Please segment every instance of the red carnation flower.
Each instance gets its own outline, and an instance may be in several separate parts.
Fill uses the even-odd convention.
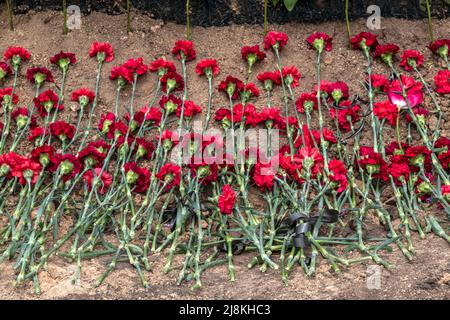
[[[258,121],[265,124],[267,128],[272,128],[274,127],[279,128],[281,124],[282,122],[283,124],[283,119],[280,114],[280,110],[276,108],[264,108],[260,113],[258,117]]]
[[[175,72],[167,72],[160,80],[163,92],[168,93],[174,92],[177,91],[182,91],[184,88],[184,82],[182,76]]]
[[[335,189],[338,193],[342,192],[347,189],[348,184],[347,175],[346,177],[347,171],[343,162],[339,160],[333,159],[331,160],[330,160],[328,164],[329,172],[329,177],[331,184],[331,188]]]
[[[375,152],[372,147],[368,147],[360,146],[360,159],[357,164],[365,171],[370,174],[372,178],[380,179],[386,181],[388,177],[387,176],[387,164],[384,160],[381,154]]]
[[[420,82],[416,82],[412,77],[401,75],[401,79],[404,89],[406,92],[408,101],[410,106],[413,107],[422,103],[423,99],[423,94],[422,90],[423,86]],[[394,104],[401,108],[405,108],[407,105],[407,103],[403,96],[402,89],[399,79],[395,79],[397,80],[392,81],[388,94],[390,102]]]
[[[43,67],[32,67],[34,68],[29,68],[26,73],[27,78],[31,83],[35,83],[39,86],[43,84],[45,82],[54,82],[54,79],[51,73],[47,68]]]
[[[58,105],[59,100],[58,96],[51,90],[47,90],[38,95],[38,97],[34,98],[34,104],[40,116],[44,118],[45,117],[56,110],[60,111],[63,110],[63,105],[59,104]]]
[[[384,101],[382,102],[378,102],[373,105],[373,112],[375,116],[377,116],[379,120],[386,119],[391,125],[395,125],[398,115],[398,110],[397,106],[393,104],[388,101]]]
[[[143,138],[137,138],[133,141],[135,142],[134,149],[133,151],[136,156],[136,159],[144,158],[149,159],[151,159],[153,152],[155,149],[154,145],[149,141],[148,141]]]
[[[273,72],[264,72],[257,75],[257,79],[264,85],[264,89],[268,91],[272,90],[274,85],[281,85],[281,79],[277,73]]]
[[[7,60],[11,60],[11,64],[14,66],[19,66],[22,61],[26,61],[31,59],[31,54],[25,49],[21,47],[9,47],[4,54],[4,58],[7,62]]]
[[[59,161],[55,150],[52,146],[48,145],[43,145],[32,150],[31,155],[31,160],[35,162],[40,163],[42,167],[51,172],[54,172],[57,168],[59,164]]]
[[[218,166],[216,163],[208,164],[203,162],[199,164],[191,164],[190,166],[191,172],[198,180],[202,185],[206,185],[217,180],[218,172]]]
[[[51,123],[49,126],[50,132],[52,136],[56,137],[63,142],[70,141],[73,139],[75,132],[75,126],[71,125],[64,121],[58,121]]]
[[[400,64],[406,71],[410,71],[414,70],[414,67],[419,68],[423,63],[424,59],[423,55],[419,52],[415,50],[405,50],[402,55],[401,58],[402,59]]]
[[[276,173],[272,167],[273,167],[271,163],[265,163],[257,162],[254,167],[253,171],[253,175],[252,177],[254,182],[262,191],[266,189],[270,190],[273,188],[274,182],[274,178]]]
[[[0,105],[4,105],[2,104],[8,105],[11,101],[12,103],[13,104],[17,104],[19,100],[17,95],[15,94],[11,97],[13,90],[12,88],[8,87],[6,88],[0,89]]]
[[[389,43],[388,44],[382,45],[377,45],[375,49],[374,58],[381,58],[383,62],[384,62],[389,65],[392,63],[393,56],[398,53],[400,49],[397,45]]]
[[[371,81],[372,87],[375,92],[386,92],[390,89],[389,88],[390,85],[388,80],[384,75],[380,74],[372,74],[371,77]]]
[[[170,151],[174,146],[178,144],[179,140],[179,137],[177,133],[169,130],[164,130],[160,136],[161,142],[162,145],[165,150]]]
[[[219,92],[225,92],[232,100],[236,100],[238,99],[241,92],[244,88],[244,83],[240,80],[232,76],[227,76],[227,78],[219,84],[218,89]]]
[[[126,181],[132,188],[132,190],[138,193],[145,193],[148,189],[150,182],[150,173],[148,169],[139,167],[136,163],[132,162],[124,163],[124,168],[126,176]]]
[[[11,172],[12,176],[18,178],[21,185],[26,185],[28,180],[31,184],[35,184],[39,178],[42,167],[38,162],[35,162],[28,158],[19,155],[14,153],[10,153],[11,157],[10,159],[11,167]]]
[[[429,162],[431,151],[424,146],[411,146],[405,150],[405,157],[409,158],[409,163],[414,166],[419,166],[422,164],[426,164],[424,163]]]
[[[160,170],[156,175],[157,178],[161,181],[166,184],[165,190],[169,190],[176,186],[180,185],[181,173],[181,168],[178,166],[171,163],[166,163],[168,164],[163,165]]]
[[[179,108],[180,108],[182,103],[181,99],[180,99],[175,96],[171,94],[168,96],[163,96],[159,102],[160,107],[165,110],[167,114],[170,114],[174,112]]]
[[[180,60],[184,59],[187,61],[191,61],[195,59],[196,57],[196,52],[192,41],[184,40],[177,40],[174,47],[172,50],[172,54],[173,54]]]
[[[195,115],[201,113],[202,110],[200,106],[196,105],[193,101],[186,100],[184,104],[184,108],[183,115],[184,117],[191,118]],[[180,117],[181,115],[182,107],[181,105],[177,108],[176,112],[176,116]]]
[[[114,57],[114,52],[112,47],[109,43],[95,42],[94,43],[93,42],[89,51],[89,55],[90,57],[94,57],[95,56],[99,62],[109,62],[113,61]]]
[[[441,58],[446,59],[450,54],[450,39],[439,39],[437,40],[431,44],[430,44],[429,48],[433,53],[438,54]]]
[[[265,59],[266,55],[264,52],[260,51],[259,45],[255,45],[253,46],[246,46],[242,47],[241,51],[242,59],[246,61],[248,64],[250,68],[257,62],[262,61]]]
[[[2,61],[0,61],[0,81],[6,77],[8,75],[12,73],[11,69],[9,65]]]
[[[282,70],[282,77],[284,81],[284,83],[292,88],[294,88],[298,86],[298,81],[301,77],[301,75],[295,66],[289,66],[287,67],[283,67]],[[279,71],[277,71],[276,74],[279,78]]]
[[[162,116],[162,115],[161,111],[156,107],[152,107],[144,106],[138,111],[134,114],[133,119],[130,124],[130,127],[132,131],[134,131],[140,127],[144,122],[145,121],[151,122],[151,124],[158,126],[161,120]],[[130,116],[128,113],[125,117],[125,118],[129,123],[130,121]]]
[[[67,70],[69,66],[75,64],[77,60],[75,54],[69,52],[65,52],[61,51],[61,52],[53,56],[50,60],[51,63],[56,65],[60,67],[63,71]]]
[[[81,88],[72,92],[71,97],[71,101],[77,102],[83,107],[87,106],[88,104],[93,102],[95,98],[95,93],[92,91],[86,88]]]
[[[328,52],[332,50],[332,37],[331,37],[325,33],[321,32],[318,32],[311,34],[306,40],[309,45],[311,49],[315,49],[320,53],[324,50]]]
[[[42,127],[38,127],[31,129],[28,138],[29,141],[34,141],[38,138],[40,138],[44,136],[44,132],[46,136],[47,133],[49,133],[44,131],[46,130]]]
[[[307,146],[302,148],[297,151],[298,159],[302,165],[302,166],[305,170],[309,170],[313,177],[314,177],[318,174],[317,173],[321,172],[324,164],[323,163],[323,157],[317,149],[309,146]]]
[[[222,214],[228,215],[232,214],[233,209],[236,201],[236,195],[234,191],[231,187],[231,186],[227,184],[222,188],[222,192],[218,200],[218,206]]]
[[[78,153],[78,158],[80,162],[89,167],[100,167],[103,161],[106,157],[111,147],[106,142],[102,140],[91,142],[83,149]]]
[[[341,101],[349,98],[349,90],[348,86],[345,82],[339,81],[337,82],[327,83],[327,84],[324,88],[324,92],[325,90],[330,98],[330,99],[334,100],[335,103],[339,103]]]
[[[27,108],[21,107],[23,108],[18,108],[14,110],[11,114],[11,119],[15,121],[17,126],[19,129],[24,128],[27,123],[28,123],[29,117],[29,113]],[[32,116],[30,121],[29,126],[32,129],[36,127],[36,117]]]
[[[112,182],[112,178],[110,174],[100,168],[95,168],[93,169],[88,171],[84,174],[83,181],[87,184],[89,192],[90,190],[91,192],[92,188],[97,188],[97,190],[100,194],[104,194],[106,193],[108,188],[111,184]],[[97,181],[97,185],[93,185],[95,181]]]
[[[258,96],[259,98],[259,90],[255,85],[255,84],[250,82],[248,83],[247,83],[241,93],[241,95],[244,101],[248,101],[253,97],[257,98]]]
[[[133,77],[133,73],[132,69],[130,69],[122,65],[120,66],[116,66],[111,69],[111,73],[109,78],[112,80],[116,80],[118,81],[118,85],[122,87],[127,83],[133,83],[134,79]]]
[[[126,136],[126,135],[128,131],[128,127],[124,122],[120,121],[114,121],[109,128],[108,132],[106,134],[107,138],[112,140],[113,139],[118,139],[118,138]],[[125,141],[121,140],[117,140],[122,143]]]
[[[333,132],[324,127],[322,131],[322,134],[325,141],[333,144],[338,142]],[[311,133],[315,140],[318,146],[319,144],[320,146],[320,131],[318,130],[311,130]],[[304,135],[305,137],[308,135]]]
[[[115,121],[115,115],[111,112],[106,113],[108,114],[101,114],[100,119],[98,126],[98,130],[103,133],[108,133],[110,129],[110,127]]]
[[[245,125],[253,126],[257,125],[260,121],[259,116],[256,112],[256,108],[251,104],[247,104],[244,108],[240,102],[233,107],[233,120],[231,116],[231,112],[229,109],[221,108],[216,111],[215,118],[216,121],[222,121],[224,127],[229,127],[232,119],[234,123],[241,123],[245,116]]]
[[[330,111],[332,118],[336,118],[337,115],[337,117],[340,128],[346,131],[350,131],[351,129],[351,125],[349,124],[353,124],[360,119],[358,112],[360,109],[359,105],[357,105],[351,106],[351,102],[347,100],[344,101],[339,104],[340,107],[346,107],[343,109],[339,109],[331,108]]]
[[[209,78],[213,76],[217,76],[220,72],[220,68],[216,60],[214,59],[203,59],[197,64],[195,68],[195,72],[200,76],[205,76]]]
[[[317,98],[315,93],[302,93],[295,103],[296,105],[297,111],[301,113],[310,112],[314,109],[314,110],[318,110]]]
[[[393,180],[396,185],[402,185],[402,180],[407,181],[409,177],[409,175],[411,171],[409,167],[406,163],[391,163],[388,168],[388,172],[390,176],[392,176]]]
[[[79,173],[81,169],[81,165],[78,159],[74,156],[70,154],[66,154],[62,155],[58,155],[58,159],[60,170],[61,178],[64,182],[68,181],[72,179]]]
[[[176,68],[173,62],[165,60],[166,59],[160,58],[159,59],[152,61],[149,66],[149,70],[152,72],[157,72],[160,77],[161,77],[168,72],[176,72]]]
[[[122,66],[130,70],[133,74],[142,75],[146,73],[148,69],[147,65],[145,63],[144,65],[143,59],[144,58],[140,57],[136,59],[134,59],[132,58],[126,61]]]
[[[0,156],[0,177],[4,177],[9,180],[13,177],[11,171],[14,164],[14,160],[15,154],[14,152],[8,152],[10,153],[2,154]]]
[[[450,92],[450,71],[448,70],[440,70],[434,80],[436,88],[436,91],[441,94],[449,94]]]
[[[369,32],[361,32],[355,36],[351,39],[351,43],[353,47],[353,49],[368,50],[373,50],[378,43],[377,38],[377,36]]]
[[[385,151],[386,155],[403,155],[405,150],[409,147],[409,145],[405,143],[401,143],[401,149],[397,141],[393,141],[385,147]]]
[[[283,47],[285,47],[287,43],[288,39],[288,35],[282,32],[270,31],[264,39],[263,42],[265,51],[266,50],[273,48],[281,51]]]
[[[425,116],[426,116],[430,113],[429,110],[426,109],[419,106],[415,106],[417,107],[412,108],[414,114],[418,120],[422,122],[423,123],[425,123]],[[405,114],[405,119],[407,123],[412,123],[413,121],[413,120],[410,114],[408,113]]]

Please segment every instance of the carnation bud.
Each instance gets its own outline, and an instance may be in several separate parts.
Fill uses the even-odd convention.
[[[16,67],[20,65],[21,61],[21,57],[18,55],[14,55],[12,59],[12,64]]]
[[[113,122],[109,120],[105,120],[103,123],[102,129],[102,133],[106,134],[107,133],[109,132],[109,129],[112,123]]]
[[[10,171],[10,167],[6,164],[2,164],[0,167],[0,177],[3,177],[7,175]]]
[[[424,193],[431,193],[433,190],[432,186],[427,182],[424,181],[422,182],[418,185],[418,188],[419,192]]]
[[[5,79],[6,74],[3,69],[0,68],[0,79],[1,81],[4,77]]]
[[[390,66],[392,63],[392,53],[384,53],[386,54],[381,54],[382,61],[386,63],[386,64]]]
[[[82,108],[88,105],[89,101],[89,98],[87,96],[83,95],[81,97],[80,95],[78,102],[79,100],[79,103]]]
[[[31,170],[26,170],[23,172],[23,176],[27,182],[30,182],[32,177],[33,177],[33,171]]]
[[[119,157],[122,158],[126,157],[129,149],[129,146],[127,142],[126,142],[124,143],[123,143],[119,150]]]
[[[106,55],[104,52],[98,52],[96,57],[98,61],[99,62],[101,63],[105,61]]]
[[[138,178],[138,176],[134,171],[130,170],[129,170],[126,175],[126,181],[128,184],[132,184],[136,182]]]
[[[233,83],[228,83],[227,88],[226,90],[228,95],[229,95],[229,97],[233,96],[233,95],[235,91],[235,84]]]
[[[415,59],[411,59],[411,58],[407,60],[407,65],[413,68],[415,68],[417,65],[417,63]]]
[[[331,94],[333,98],[336,103],[339,103],[343,96],[343,94],[341,90],[333,90],[332,94]]]
[[[305,101],[305,104],[304,102],[303,107],[306,113],[310,113],[313,110],[314,106],[314,102],[310,101]]]
[[[168,114],[170,114],[176,111],[177,107],[177,105],[171,101],[170,100],[164,104],[164,108]]]
[[[73,170],[74,165],[73,164],[73,163],[67,160],[66,160],[62,162],[61,161],[60,168],[61,171],[60,171],[62,175],[71,174]]]
[[[323,51],[324,47],[324,40],[322,38],[318,38],[316,39],[315,39],[313,43],[313,47],[320,53]]]
[[[415,166],[419,166],[423,165],[425,158],[426,157],[422,154],[418,154],[418,155],[411,159],[410,158],[410,163]]]
[[[273,128],[273,120],[269,119],[271,120],[266,120],[265,124],[267,129],[269,129]]]
[[[52,110],[54,106],[53,102],[49,100],[47,102],[46,100],[43,104],[43,106],[47,113],[50,113]]]
[[[228,118],[224,117],[221,122],[222,124],[223,129],[226,129],[224,130],[231,128],[231,122]]]
[[[176,87],[176,80],[174,79],[168,79],[167,82],[167,93],[169,93],[173,91]]]
[[[197,171],[199,178],[203,178],[207,177],[210,173],[210,169],[209,166],[201,166],[203,167],[199,167]]]
[[[265,80],[264,83],[264,87],[266,91],[272,91],[273,89],[273,81],[271,80]]]
[[[66,58],[62,58],[58,60],[58,65],[63,71],[67,71],[70,63],[70,60]]]
[[[145,148],[141,145],[139,145],[137,150],[136,153],[137,158],[140,158],[146,156],[148,152],[146,148]]]
[[[283,79],[285,83],[288,87],[292,84],[293,80],[292,76],[291,75],[287,75],[287,76],[283,78]]]
[[[133,119],[130,123],[130,127],[131,131],[135,132],[134,131],[138,128],[138,123],[134,120]]]
[[[44,167],[47,167],[48,166],[50,162],[49,155],[46,153],[41,153],[39,156],[39,160],[40,164]]]
[[[16,120],[16,124],[19,129],[21,129],[25,127],[28,121],[28,117],[23,115],[18,115],[20,116],[17,116]]]
[[[257,59],[257,58],[256,54],[248,54],[247,57],[247,61],[248,65],[250,68],[256,63]]]
[[[308,171],[313,167],[314,163],[314,162],[313,158],[309,157],[307,157],[303,160],[302,164],[304,168]]]
[[[168,151],[172,149],[173,145],[173,141],[172,141],[169,139],[164,139],[163,144],[163,148]]]
[[[161,68],[163,67],[159,68],[157,73],[160,78],[164,76],[167,72],[167,69],[165,68]]]
[[[367,172],[370,174],[374,174],[378,173],[380,169],[380,165],[376,164],[370,164],[365,168],[367,168]]]
[[[425,126],[426,122],[425,116],[423,115],[416,115],[416,117],[420,126],[423,127]]]
[[[171,173],[167,173],[164,177],[164,182],[168,184],[170,184],[174,179],[174,175]]]
[[[446,45],[442,46],[437,50],[438,55],[445,60],[445,58],[446,60],[449,52],[449,47]]]
[[[62,141],[63,141],[63,142],[67,140],[67,136],[65,134],[61,134],[57,137]]]
[[[85,158],[84,163],[86,167],[94,167],[94,166],[97,162],[94,158],[89,156],[90,157]]]
[[[38,72],[34,74],[34,79],[36,84],[39,86],[46,80],[46,76],[43,74]]]

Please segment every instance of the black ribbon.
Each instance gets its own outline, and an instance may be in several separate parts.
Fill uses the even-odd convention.
[[[300,248],[305,249],[311,246],[306,235],[306,233],[310,232],[319,219],[323,223],[333,223],[337,222],[340,214],[337,210],[327,208],[320,214],[309,217],[305,214],[300,212],[295,212],[289,216],[288,220],[289,224],[293,229],[294,233],[293,243],[295,248],[299,249]],[[300,219],[301,223],[297,223]]]

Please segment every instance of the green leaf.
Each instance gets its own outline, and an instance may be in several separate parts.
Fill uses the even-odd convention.
[[[298,0],[284,0],[284,4],[286,8],[288,11],[292,11],[294,8]]]
[[[274,6],[276,6],[279,2],[279,0],[272,0],[273,7]]]
[[[450,0],[443,0],[445,4],[446,3],[448,5],[450,5]]]
[[[419,7],[421,11],[425,12],[427,11],[426,6],[426,1],[424,0],[420,0],[419,3]]]

